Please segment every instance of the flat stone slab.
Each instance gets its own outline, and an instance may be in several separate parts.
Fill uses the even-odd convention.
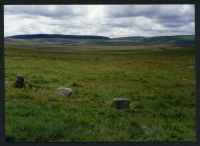
[[[57,89],[57,94],[61,96],[68,96],[72,95],[72,89],[70,88],[61,87]]]
[[[131,100],[127,98],[115,98],[114,100],[113,98],[112,106],[116,108],[128,108],[130,104]]]

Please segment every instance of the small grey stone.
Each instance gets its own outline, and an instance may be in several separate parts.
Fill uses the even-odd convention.
[[[57,94],[61,96],[68,96],[72,95],[72,89],[70,88],[61,87],[57,89]]]
[[[126,98],[115,98],[114,100],[113,98],[112,106],[116,108],[128,108],[130,103],[130,99]]]
[[[18,74],[17,77],[17,79],[14,83],[14,87],[18,88],[22,88],[25,87],[25,84],[23,75]]]

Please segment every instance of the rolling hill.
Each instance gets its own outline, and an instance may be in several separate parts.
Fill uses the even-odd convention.
[[[46,38],[44,39],[49,38],[55,38],[70,39],[94,39],[103,40],[107,40],[111,38],[107,37],[100,36],[84,35],[71,35],[55,34],[33,34],[29,35],[16,35],[8,37],[7,38],[22,39],[39,39]]]
[[[49,47],[50,46],[57,47],[74,46],[87,45],[108,46],[125,46],[146,45],[160,45],[165,44],[169,45],[184,46],[194,47],[195,43],[195,38],[193,35],[189,35],[169,36],[165,36],[147,37],[137,36],[129,37],[111,38],[103,36],[82,35],[72,35],[52,34],[35,34],[31,35],[16,35],[8,37],[5,37],[5,43],[8,44],[14,44],[27,46],[45,46]]]
[[[113,38],[113,40],[125,40],[134,42],[138,43],[149,44],[155,45],[156,44],[168,44],[189,46],[193,46],[194,44],[195,39],[194,35],[181,35],[177,36],[164,36],[148,37],[141,37],[139,36],[129,37]]]

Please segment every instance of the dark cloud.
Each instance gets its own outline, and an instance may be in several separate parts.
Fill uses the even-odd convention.
[[[66,6],[53,6],[45,5],[43,6],[30,5],[26,6],[5,6],[4,8],[4,12],[7,14],[14,14],[12,15],[19,14],[17,15],[22,14],[36,16],[54,17],[55,18],[74,16],[79,16],[84,15],[86,11],[83,10],[85,9],[79,10],[77,11],[74,7]]]
[[[161,24],[165,27],[171,27],[175,28],[184,26],[185,24],[184,23],[170,22],[161,22]]]
[[[155,11],[153,10],[148,8],[148,6],[143,6],[129,5],[123,6],[125,5],[112,5],[112,6],[105,8],[106,16],[111,18],[116,17],[114,18],[125,17],[129,17],[142,16],[153,13]]]
[[[182,25],[185,23],[189,23],[193,21],[194,21],[194,6],[192,5],[187,6],[181,5],[144,5],[140,6],[136,5],[131,5],[127,6],[112,6],[112,8],[107,8],[105,9],[106,13],[106,16],[109,18],[118,18],[129,17],[129,19],[134,19],[134,17],[141,17],[154,19],[156,21],[162,23],[167,26],[169,27],[170,26],[174,27],[175,26]],[[163,23],[167,22],[166,23],[166,24]]]
[[[114,18],[123,17],[129,17],[142,16],[150,18],[169,19],[175,19],[182,16],[190,16],[190,17],[194,16],[194,5],[172,5],[125,5],[127,6],[121,5],[112,5],[112,6],[105,8],[106,16],[109,17],[116,17]]]

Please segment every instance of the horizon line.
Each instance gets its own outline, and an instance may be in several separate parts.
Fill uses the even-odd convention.
[[[28,35],[57,35],[72,36],[96,36],[103,37],[107,37],[111,39],[119,38],[130,37],[156,37],[171,36],[195,36],[195,34],[184,34],[170,35],[162,35],[148,36],[137,35],[133,36],[135,35],[129,36],[123,36],[115,37],[111,37],[100,35],[90,35],[84,34],[86,35],[80,34],[75,34],[77,35],[73,34],[60,34],[54,33],[56,34],[41,33],[35,33],[33,34],[19,34],[8,36],[4,36],[4,38],[13,37],[13,36]]]

